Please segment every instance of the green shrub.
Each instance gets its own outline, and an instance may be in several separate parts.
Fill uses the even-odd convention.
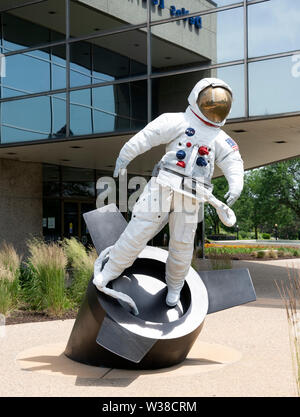
[[[257,251],[257,258],[264,258],[266,256],[266,252],[264,251]]]
[[[86,291],[88,283],[93,273],[94,263],[97,258],[97,254],[94,248],[87,251],[81,242],[73,237],[70,239],[64,239],[63,244],[64,250],[66,255],[68,259],[68,262],[72,270],[72,281],[70,289],[70,295],[73,301],[78,305],[80,304]]]
[[[20,267],[21,259],[13,247],[14,246],[4,243],[3,243],[0,249],[0,313],[7,316],[7,313],[17,306],[18,302],[19,292],[19,285]]]
[[[28,279],[24,284],[24,295],[31,309],[44,311],[50,315],[61,315],[67,309],[71,307],[66,296],[65,283],[65,276],[67,259],[62,248],[57,243],[46,243],[40,240],[35,239],[28,242],[28,247],[30,255],[27,262],[28,272]]]
[[[262,239],[263,239],[267,240],[271,238],[271,235],[268,233],[262,233]]]
[[[292,253],[294,257],[299,257],[300,255],[300,250],[294,249]]]
[[[240,231],[239,233],[239,237],[242,239],[247,239],[248,237],[248,233],[244,231]]]

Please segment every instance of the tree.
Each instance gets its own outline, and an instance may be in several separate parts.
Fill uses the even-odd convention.
[[[265,232],[274,233],[274,226],[278,223],[280,236],[284,238],[297,238],[300,225],[300,158],[276,163],[246,172],[244,180],[244,189],[238,201],[234,204],[233,209],[236,215],[240,230],[249,232],[254,230],[256,240],[258,237],[258,232]],[[226,179],[221,177],[213,180],[214,188],[214,193],[220,200],[224,201],[224,195],[228,188]],[[220,231],[220,222],[215,211],[211,206],[207,206],[205,211],[206,215],[206,223],[213,226],[216,233]],[[225,231],[231,232],[234,230],[221,225]]]

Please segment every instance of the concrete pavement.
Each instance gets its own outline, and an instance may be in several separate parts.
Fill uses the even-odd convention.
[[[293,266],[290,261],[274,260],[272,261],[234,261],[234,268],[248,267],[252,276],[258,299],[256,302],[208,315],[202,331],[187,360],[179,366],[157,371],[131,371],[103,368],[90,367],[76,363],[66,358],[62,353],[75,320],[43,322],[6,326],[5,336],[0,338],[1,359],[0,366],[0,396],[78,396],[117,397],[155,397],[164,396],[173,397],[204,396],[279,397],[297,396],[289,343],[288,328],[285,310],[274,283],[274,279],[287,280],[287,265]],[[294,268],[300,269],[300,259],[293,261]],[[207,261],[203,261],[199,269],[205,269]]]

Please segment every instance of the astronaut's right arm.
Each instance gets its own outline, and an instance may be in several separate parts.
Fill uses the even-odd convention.
[[[167,144],[178,135],[178,124],[174,118],[175,114],[165,113],[160,116],[150,123],[127,142],[122,148],[116,162],[116,166],[114,176],[118,176],[120,169],[126,168],[131,161],[139,155],[149,150],[153,147],[163,144]]]

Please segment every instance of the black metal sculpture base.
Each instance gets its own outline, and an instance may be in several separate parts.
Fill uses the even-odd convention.
[[[137,304],[139,315],[134,317],[127,305],[98,291],[91,279],[84,300],[77,317],[65,351],[66,355],[73,360],[90,365],[132,369],[156,369],[176,365],[185,359],[202,328],[206,314],[255,300],[255,293],[248,270],[209,271],[201,274],[201,279],[194,269],[190,268],[186,281],[181,293],[180,302],[175,308],[169,308],[165,302],[167,290],[165,282],[165,263],[169,253],[163,249],[147,246],[141,253],[136,261],[120,277],[109,284],[113,289],[128,294]],[[113,205],[84,214],[85,219],[98,253],[115,242],[126,227],[126,221]],[[110,224],[110,229],[101,226]],[[114,208],[114,212],[108,211]]]

